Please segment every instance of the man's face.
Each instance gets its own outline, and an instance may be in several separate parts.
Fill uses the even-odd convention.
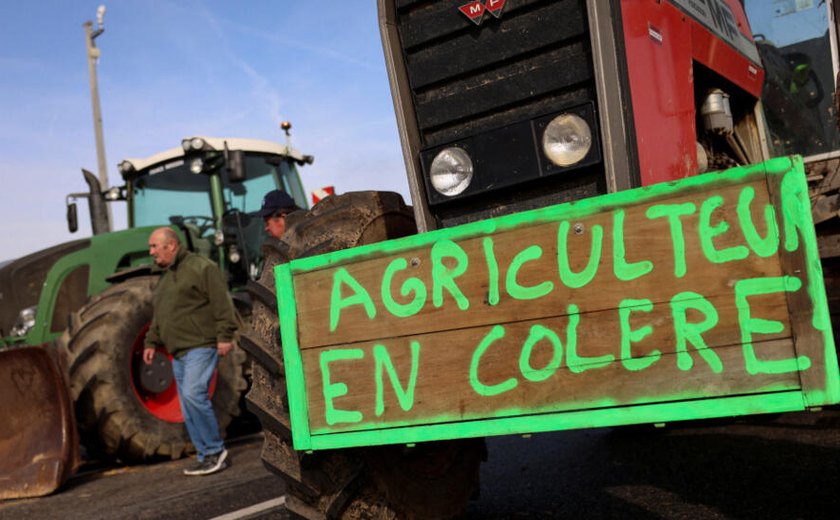
[[[285,214],[274,214],[264,219],[265,223],[265,231],[274,238],[280,239],[284,232],[286,227],[285,222]]]
[[[178,246],[176,242],[170,239],[165,235],[156,231],[152,233],[148,241],[149,247],[149,253],[153,258],[156,265],[163,268],[168,267],[173,261],[177,254]]]

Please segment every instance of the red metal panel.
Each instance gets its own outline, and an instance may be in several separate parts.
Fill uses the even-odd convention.
[[[693,61],[699,62],[732,82],[757,98],[760,96],[764,74],[760,66],[753,64],[745,57],[702,25],[670,3],[656,0],[621,0],[627,62],[638,150],[641,179],[643,185],[683,178],[696,173],[696,121],[693,78]],[[738,29],[752,40],[744,11],[737,0],[727,0],[735,18]]]
[[[755,97],[760,97],[764,76],[764,70],[753,64],[730,46],[718,39],[709,31],[699,24],[689,19],[692,34],[691,38],[693,43],[692,54],[694,59],[731,81]]]
[[[683,178],[696,171],[696,140],[692,66],[692,35],[681,12],[670,5],[652,0],[622,0],[622,11],[625,44],[642,184],[646,185]]]

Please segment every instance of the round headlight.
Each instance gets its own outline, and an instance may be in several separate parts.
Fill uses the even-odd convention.
[[[31,306],[22,310],[19,315],[21,322],[26,326],[31,328],[34,324],[37,310],[37,306]]]
[[[200,158],[194,158],[190,163],[190,171],[194,174],[198,174],[202,172],[203,168],[203,160]]]
[[[37,309],[36,305],[21,310],[14,325],[10,330],[10,334],[16,337],[20,337],[24,336],[34,327]]]
[[[473,166],[471,158],[464,149],[456,147],[450,147],[439,152],[432,162],[430,170],[431,183],[435,190],[446,196],[454,196],[463,192],[469,185],[473,178]]]
[[[230,262],[235,264],[239,262],[241,258],[240,254],[238,250],[235,246],[231,246],[228,254],[228,258]]]
[[[222,229],[217,229],[214,234],[214,243],[216,246],[220,246],[224,243],[225,237],[224,233]]]
[[[197,137],[195,137],[191,139],[190,145],[192,149],[197,151],[203,149],[205,145],[205,143],[204,139]]]
[[[556,165],[562,167],[572,165],[582,160],[588,153],[592,145],[592,139],[591,130],[585,120],[575,114],[561,114],[553,119],[544,130],[542,142],[544,154]]]

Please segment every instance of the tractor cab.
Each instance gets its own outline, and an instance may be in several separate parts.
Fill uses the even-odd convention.
[[[766,126],[766,141],[771,156],[803,155],[809,187],[813,220],[816,227],[818,244],[830,300],[831,312],[835,319],[835,332],[840,324],[840,301],[837,297],[836,281],[840,272],[840,174],[840,131],[838,127],[838,97],[837,80],[840,76],[837,16],[840,5],[836,1],[770,2],[766,0],[746,0],[743,5],[766,72],[762,95]]]
[[[746,0],[744,6],[765,70],[765,82],[762,97],[768,128],[768,145],[773,156],[796,154],[803,155],[809,163],[840,155],[840,134],[838,130],[835,100],[835,79],[840,68],[837,49],[837,29],[832,18],[836,2],[774,2],[772,6],[765,0]]]
[[[300,207],[306,207],[306,198],[298,175],[297,166],[311,163],[314,159],[282,144],[260,140],[193,137],[184,139],[181,147],[168,150],[147,158],[123,160],[119,165],[119,170],[126,184],[117,191],[106,191],[106,197],[128,200],[128,223],[130,228],[166,225],[175,225],[184,233],[188,248],[214,260],[227,272],[232,286],[241,285],[259,275],[260,245],[264,237],[263,221],[248,215],[259,209],[264,195],[273,189],[282,189],[292,196]]]

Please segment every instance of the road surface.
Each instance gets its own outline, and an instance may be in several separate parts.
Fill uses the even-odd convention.
[[[284,495],[284,488],[280,480],[264,468],[260,459],[261,434],[254,434],[227,443],[233,464],[226,470],[213,475],[198,477],[182,476],[181,471],[194,461],[193,458],[147,465],[119,467],[89,467],[73,478],[57,494],[39,498],[0,502],[0,520],[12,520],[123,519],[127,520],[162,519],[204,520],[224,515],[258,504],[269,503]],[[262,512],[263,518],[281,518],[275,508]]]
[[[481,496],[468,507],[468,520],[571,518],[670,519],[840,519],[840,410],[779,415],[774,418],[669,425],[664,428],[597,429],[488,439],[490,458],[483,467]],[[153,465],[116,468],[89,468],[54,496],[0,503],[0,519],[215,519],[222,520],[286,518],[280,510],[284,493],[282,484],[262,466],[259,457],[261,438],[257,433],[229,443],[234,465],[222,473],[206,477],[183,477],[180,472],[190,460],[174,461]]]

